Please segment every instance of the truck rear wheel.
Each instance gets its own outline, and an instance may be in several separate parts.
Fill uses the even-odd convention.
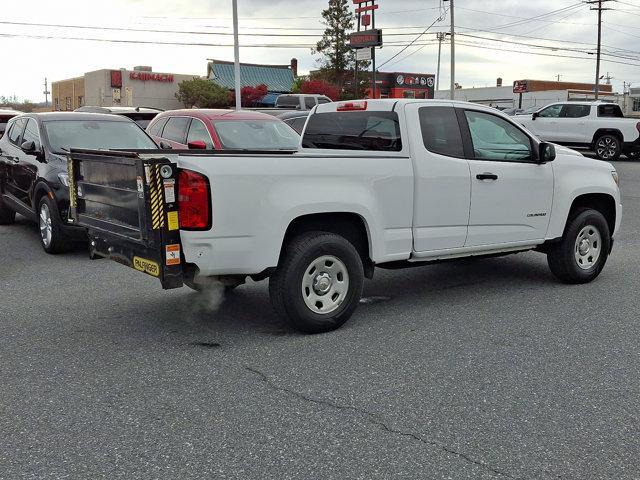
[[[603,269],[609,255],[611,242],[609,228],[605,218],[600,212],[592,209],[580,209],[569,220],[561,241],[553,246],[549,251],[547,257],[549,266],[553,274],[562,282],[573,284],[587,283],[595,279]]]
[[[617,160],[621,154],[621,142],[617,136],[610,134],[604,134],[596,140],[594,149],[597,157],[602,160],[613,161]]]
[[[0,225],[4,225],[13,224],[15,220],[16,213],[12,210],[0,199]]]
[[[289,242],[276,270],[270,279],[269,288],[272,303],[277,313],[288,321],[295,329],[308,333],[320,333],[337,329],[347,321],[355,310],[361,297],[364,278],[363,265],[360,255],[354,246],[342,236],[318,231],[302,234]]]

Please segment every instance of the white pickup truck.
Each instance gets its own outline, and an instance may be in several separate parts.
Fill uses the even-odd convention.
[[[632,158],[637,158],[640,153],[640,120],[629,118],[625,118],[619,105],[605,102],[588,102],[573,101],[550,104],[531,114],[514,116],[513,118],[543,140],[577,148],[586,148],[595,152],[598,158],[605,160],[617,160],[621,154],[625,154]]]
[[[274,309],[297,329],[307,332],[323,332],[339,327],[352,315],[360,300],[364,277],[372,278],[375,268],[397,268],[474,256],[493,256],[533,250],[546,254],[551,271],[563,282],[584,283],[595,279],[603,269],[622,219],[618,176],[611,164],[586,158],[577,152],[539,140],[516,122],[492,108],[470,103],[433,100],[394,100],[389,99],[324,104],[316,107],[308,119],[299,152],[238,152],[150,151],[132,153],[72,151],[69,157],[71,221],[89,228],[92,254],[109,257],[159,278],[165,288],[187,285],[203,290],[213,278],[231,289],[249,279],[267,279]]]

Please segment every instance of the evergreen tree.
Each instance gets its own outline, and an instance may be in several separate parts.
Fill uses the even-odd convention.
[[[322,75],[326,80],[339,86],[343,86],[345,73],[354,69],[355,65],[355,51],[349,47],[349,33],[354,31],[355,17],[350,9],[348,0],[329,0],[329,7],[322,11],[323,23],[326,27],[322,39],[317,43],[314,53],[322,55],[320,62],[320,67]],[[359,69],[366,68],[367,62],[358,62]]]

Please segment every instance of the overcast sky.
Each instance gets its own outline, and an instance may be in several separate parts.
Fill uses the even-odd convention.
[[[91,70],[151,65],[155,71],[205,75],[207,58],[233,60],[232,35],[231,0],[113,0],[106,2],[79,0],[21,0],[13,3],[21,8],[3,5],[3,15],[0,19],[0,50],[3,58],[0,76],[0,95],[14,95],[41,102],[45,75],[50,81],[77,76]],[[595,56],[585,53],[594,51],[597,36],[596,15],[587,5],[570,0],[514,1],[456,0],[456,32],[474,36],[458,36],[456,80],[465,87],[493,86],[498,76],[507,84],[522,78],[553,79],[559,74],[562,80],[592,82],[595,74]],[[301,73],[314,68],[316,59],[309,49],[321,32],[320,11],[328,5],[326,0],[238,0],[241,32],[248,34],[241,37],[241,62],[287,64],[293,56],[298,58]],[[604,11],[603,44],[610,55],[603,58],[601,73],[611,72],[615,89],[621,92],[623,80],[640,86],[640,0],[613,0],[606,5],[613,10]],[[437,19],[443,11],[439,0],[380,0],[376,26],[384,30],[385,47],[376,53],[380,64],[391,58]],[[442,21],[436,22],[428,33],[379,70],[436,73],[438,47],[433,33],[447,29],[449,15]],[[14,35],[208,44],[203,46],[116,43],[50,38],[27,38]],[[440,86],[445,89],[449,83],[449,44],[443,44]],[[112,27],[151,30],[147,32],[100,30],[94,27]],[[67,27],[51,27],[10,24],[6,22],[59,24]],[[256,36],[257,33],[306,35],[302,36]],[[158,30],[179,30],[206,34],[156,32]],[[565,9],[535,20],[526,20],[560,9]],[[524,44],[555,48],[535,48]],[[543,53],[550,56],[534,55],[529,52]],[[556,56],[589,58],[560,58]]]

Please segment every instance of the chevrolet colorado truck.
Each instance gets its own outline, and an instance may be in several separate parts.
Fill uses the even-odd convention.
[[[605,102],[584,102],[572,101],[551,104],[529,115],[517,115],[513,118],[543,140],[577,148],[584,148],[594,151],[600,160],[617,160],[622,153],[632,158],[637,158],[640,153],[640,120],[629,118],[625,118],[619,105]]]
[[[316,105],[307,122],[299,148],[296,152],[144,151],[123,152],[74,150],[69,154],[70,220],[88,229],[92,255],[108,257],[160,279],[164,289],[186,285],[202,291],[214,280],[234,289],[248,277],[256,281],[269,278],[270,297],[276,312],[301,331],[315,333],[339,328],[352,314],[360,301],[364,279],[373,277],[375,268],[399,268],[476,256],[494,256],[534,250],[546,254],[550,269],[560,281],[577,284],[593,281],[604,268],[621,221],[621,203],[617,173],[611,164],[583,157],[580,153],[540,140],[510,117],[478,104],[436,100],[384,99]]]

